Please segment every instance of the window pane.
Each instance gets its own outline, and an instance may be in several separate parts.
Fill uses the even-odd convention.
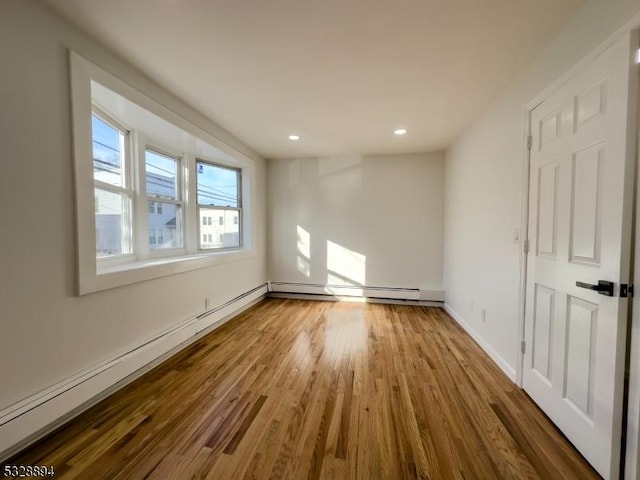
[[[175,248],[179,248],[183,246],[182,233],[182,208],[178,205],[167,203],[150,201],[148,221],[150,244],[150,249]]]
[[[150,150],[146,150],[145,155],[146,187],[148,196],[159,196],[172,199],[178,199],[177,176],[177,160]]]
[[[197,162],[197,184],[198,204],[216,206],[235,207],[239,207],[238,191],[239,171],[234,169],[220,167],[203,162]]]
[[[239,215],[239,210],[222,210],[203,208],[199,208],[199,214],[201,219],[208,217],[220,217],[223,222],[210,222],[205,225],[201,220],[201,226],[202,242],[200,248],[204,249],[227,248],[240,247],[240,236],[239,225],[234,222],[234,217]]]
[[[92,115],[92,130],[93,152],[94,179],[113,185],[124,187],[125,185],[124,155],[125,133],[104,121],[95,115]]]
[[[96,209],[95,219],[96,221],[96,251],[97,257],[104,257],[131,253],[131,215],[130,200],[128,196],[99,189],[95,189]]]

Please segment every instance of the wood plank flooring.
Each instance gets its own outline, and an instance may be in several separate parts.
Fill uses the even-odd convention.
[[[464,331],[441,309],[410,306],[266,299],[91,409],[6,464],[54,465],[59,479],[394,479],[590,479],[599,477],[522,391],[509,381]]]

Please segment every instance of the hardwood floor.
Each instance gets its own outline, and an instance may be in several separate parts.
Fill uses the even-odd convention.
[[[65,479],[331,479],[585,479],[600,478],[523,392],[510,382],[463,330],[440,309],[408,306],[267,299],[204,338],[96,406],[7,463],[56,466],[56,478]]]

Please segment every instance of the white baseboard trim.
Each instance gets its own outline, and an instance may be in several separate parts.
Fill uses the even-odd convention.
[[[475,341],[489,356],[505,374],[510,379],[515,383],[516,381],[516,370],[499,354],[495,350],[492,346],[488,344],[486,340],[465,321],[458,313],[453,310],[449,304],[444,303],[444,309]]]
[[[0,461],[5,460],[36,441],[148,371],[160,363],[266,297],[269,286],[265,283],[217,307],[195,317],[188,319],[143,343],[126,353],[104,362],[95,367],[68,378],[46,389],[0,411]]]
[[[417,288],[380,287],[368,286],[335,285],[319,284],[312,284],[288,282],[270,282],[269,287],[270,292],[286,294],[298,294],[315,295],[339,297],[352,297],[372,299],[391,299],[400,300],[419,301],[444,302],[444,291],[438,290],[421,290]]]

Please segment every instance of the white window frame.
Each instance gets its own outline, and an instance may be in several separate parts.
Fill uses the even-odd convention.
[[[133,155],[131,128],[125,125],[120,121],[114,118],[98,105],[92,103],[92,116],[94,115],[113,128],[119,130],[124,136],[122,159],[122,186],[113,185],[96,179],[93,175],[94,195],[94,203],[97,197],[95,193],[98,189],[129,198],[129,221],[127,237],[122,244],[126,244],[128,252],[120,254],[112,255],[101,257],[97,257],[97,262],[104,264],[115,264],[130,261],[135,257],[135,247],[133,239],[135,238],[134,228],[136,221],[135,203]],[[92,138],[92,171],[93,169],[93,136]],[[94,213],[98,207],[94,206]]]
[[[187,232],[185,226],[186,208],[185,193],[187,186],[185,185],[184,160],[181,153],[164,146],[160,146],[160,142],[150,138],[143,134],[138,133],[137,137],[138,143],[138,170],[140,174],[139,188],[138,192],[140,199],[140,214],[146,208],[147,212],[144,219],[138,222],[137,226],[140,230],[138,237],[143,239],[142,230],[149,231],[148,218],[149,213],[148,202],[154,201],[154,212],[158,214],[158,203],[173,204],[181,207],[182,215],[180,233],[182,240],[182,246],[170,248],[153,248],[142,245],[138,246],[141,258],[153,258],[183,255],[187,253]],[[175,200],[159,196],[150,196],[146,189],[146,151],[150,151],[172,159],[176,161],[176,176],[177,196]]]
[[[197,170],[197,163],[203,163],[215,167],[235,171],[237,175],[237,183],[238,187],[237,196],[237,207],[229,207],[213,205],[199,204],[197,197],[197,191],[195,199],[198,223],[198,234],[201,232],[200,212],[201,208],[212,210],[234,211],[238,212],[238,217],[242,219],[242,207],[243,203],[242,186],[242,169],[226,165],[198,156],[195,161],[195,167]],[[239,245],[232,247],[220,247],[204,248],[202,245],[201,236],[197,235],[199,240],[198,249],[201,252],[230,251],[239,250],[243,249],[243,232],[242,223],[238,221],[239,231]],[[207,218],[207,225],[224,225],[224,221],[223,216],[217,219],[212,216],[210,217],[202,217],[203,219]],[[195,182],[197,190],[197,172],[195,172]],[[223,223],[220,223],[220,218],[223,218]],[[213,241],[210,238],[209,242]]]
[[[144,87],[138,89],[104,70],[74,52],[70,52],[70,61],[76,213],[77,259],[77,294],[82,295],[174,274],[241,260],[255,256],[255,230],[252,226],[252,203],[255,196],[253,179],[256,173],[255,162],[191,121],[188,107],[177,104],[180,114],[164,106],[151,96],[155,90]],[[131,152],[137,151],[138,155],[129,162],[128,178],[136,182],[132,187],[133,255],[124,255],[117,259],[96,259],[96,236],[91,114],[97,104],[92,99],[92,81],[100,85],[192,136],[195,151],[183,151],[149,138],[132,126],[129,138]],[[196,152],[199,159],[227,168],[240,169],[243,216],[240,220],[243,238],[240,248],[199,251],[200,232],[197,205],[195,166]],[[145,181],[141,181],[144,165],[140,168],[140,162],[145,160],[138,152],[147,146],[181,158],[180,166],[183,208],[183,249],[158,254],[149,252],[148,207]],[[117,123],[126,127],[119,117],[103,104],[98,107],[110,117],[118,117]],[[165,95],[157,87],[158,95]]]

